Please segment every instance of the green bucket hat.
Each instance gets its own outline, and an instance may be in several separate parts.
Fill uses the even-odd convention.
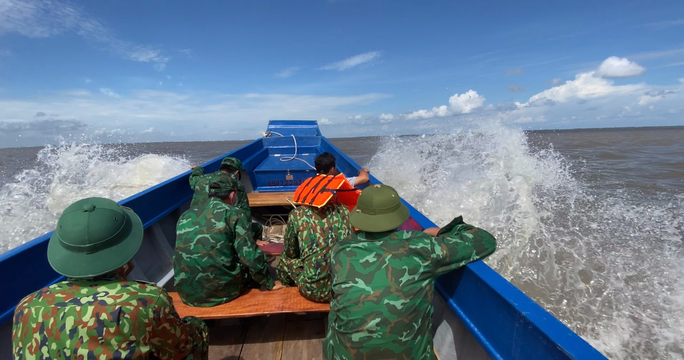
[[[368,187],[362,191],[358,198],[357,204],[350,216],[350,221],[352,226],[361,230],[371,232],[382,232],[395,229],[402,225],[409,217],[409,209],[402,202],[396,190],[389,186],[385,185],[374,185]]]
[[[123,207],[111,200],[103,198],[93,197],[77,201],[66,208],[57,223],[57,227],[49,241],[47,256],[50,264],[56,272],[71,278],[86,278],[101,275],[119,268],[126,264],[135,254],[141,246],[143,237],[143,226],[141,220],[132,210]]]
[[[222,193],[227,193],[231,191],[238,190],[238,182],[236,178],[230,174],[220,173],[216,177],[212,179],[212,182],[209,186],[209,195],[214,195]],[[218,184],[220,187],[216,187],[212,184]]]
[[[226,157],[222,160],[221,165],[226,165],[231,166],[238,170],[243,170],[242,162],[238,159],[234,157]]]

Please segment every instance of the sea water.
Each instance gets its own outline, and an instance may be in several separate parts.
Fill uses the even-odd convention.
[[[621,129],[525,132],[492,122],[465,129],[447,127],[438,135],[368,138],[332,139],[333,143],[377,177],[396,188],[400,194],[438,225],[445,225],[454,217],[463,214],[465,221],[490,231],[498,240],[498,250],[485,262],[611,359],[684,359],[684,135],[684,128]],[[236,148],[246,142],[212,142],[103,145],[65,141],[59,146],[0,150],[2,184],[0,188],[0,251],[5,251],[53,229],[62,210],[73,201],[88,196],[104,196],[118,201]]]

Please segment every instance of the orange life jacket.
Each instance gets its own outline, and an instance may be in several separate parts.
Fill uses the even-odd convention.
[[[334,195],[337,201],[349,207],[351,211],[356,205],[358,197],[361,191],[354,188],[342,173],[335,176],[318,174],[318,175],[307,179],[296,189],[293,201],[296,205],[304,205],[317,207],[319,208],[327,204]]]

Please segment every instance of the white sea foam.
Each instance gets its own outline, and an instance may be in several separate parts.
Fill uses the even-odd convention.
[[[443,135],[388,138],[368,164],[374,175],[395,187],[402,196],[439,225],[446,225],[454,216],[463,215],[465,221],[488,230],[498,238],[498,250],[486,262],[497,271],[611,359],[680,359],[684,357],[684,285],[682,281],[684,253],[682,234],[684,227],[684,202],[682,197],[650,197],[646,203],[641,196],[623,189],[613,190],[588,187],[580,175],[571,171],[569,162],[552,149],[532,149],[524,132],[491,122],[470,130],[451,130]]]
[[[35,164],[20,172],[11,182],[4,184],[0,190],[0,254],[45,233],[53,230],[63,209],[76,200],[83,198],[97,196],[119,201],[188,170],[190,166],[188,160],[166,156],[148,154],[135,157],[127,157],[120,148],[100,145],[72,143],[56,146],[47,146],[39,152]]]

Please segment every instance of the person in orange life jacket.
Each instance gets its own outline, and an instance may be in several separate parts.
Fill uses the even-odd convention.
[[[325,152],[318,155],[315,159],[315,166],[317,174],[332,175],[336,175],[340,173],[336,167],[336,159],[331,153]],[[347,177],[347,179],[352,186],[362,185],[370,181],[369,174],[370,170],[364,168],[359,171],[358,176],[352,177]]]

